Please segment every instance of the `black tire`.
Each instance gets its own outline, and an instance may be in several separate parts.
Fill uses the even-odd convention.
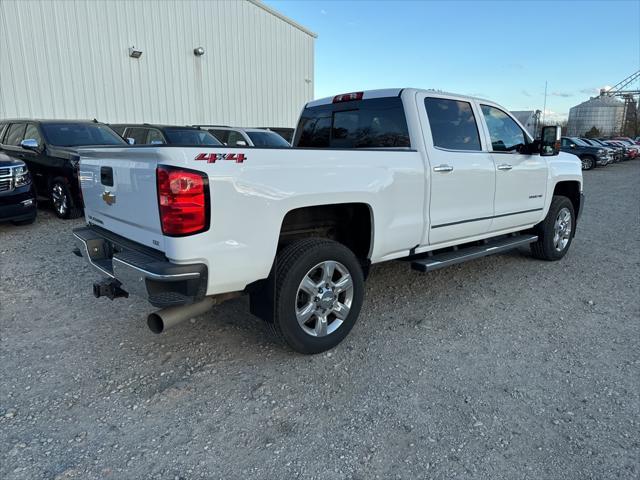
[[[353,327],[358,317],[364,297],[364,279],[361,265],[352,251],[338,242],[324,239],[313,238],[300,240],[288,245],[277,255],[275,269],[275,302],[273,327],[276,334],[283,339],[295,351],[306,354],[315,354],[331,349],[342,341]],[[296,309],[302,292],[298,290],[302,281],[315,266],[328,261],[339,262],[340,266],[345,268],[351,278],[353,290],[350,308],[342,322],[334,331],[323,336],[313,336],[304,330],[296,315]],[[310,322],[320,322],[312,316]],[[310,295],[307,302],[313,302]],[[332,323],[336,321],[337,317],[333,317]],[[339,301],[339,294],[334,298]]]
[[[82,209],[77,207],[76,206],[71,192],[66,181],[63,179],[54,179],[51,185],[49,194],[54,212],[59,218],[66,219],[71,219],[80,217],[82,214]]]
[[[582,170],[590,170],[594,168],[595,168],[596,164],[595,159],[592,157],[587,155],[582,157],[581,156]]]
[[[535,227],[535,231],[538,235],[538,241],[531,244],[531,250],[533,257],[544,260],[551,261],[555,261],[564,257],[568,250],[572,242],[575,233],[576,223],[575,214],[572,202],[567,197],[561,196],[554,196],[551,203],[548,214],[542,222]],[[570,231],[565,245],[559,250],[554,238],[556,234],[556,221],[563,209],[568,210],[570,217]]]

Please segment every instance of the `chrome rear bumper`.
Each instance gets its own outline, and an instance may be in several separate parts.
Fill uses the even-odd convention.
[[[192,264],[184,265],[172,263],[161,253],[130,241],[98,227],[89,226],[73,230],[78,253],[100,274],[118,282],[121,288],[128,293],[147,299],[153,306],[162,307],[191,304],[205,297],[207,281],[207,267],[203,264]]]

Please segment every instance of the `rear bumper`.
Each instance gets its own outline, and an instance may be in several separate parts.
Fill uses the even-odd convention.
[[[207,279],[207,266],[201,263],[184,265],[170,262],[162,253],[130,241],[98,227],[90,226],[73,230],[76,246],[80,253],[94,269],[104,277],[117,281],[121,289],[129,293],[146,299],[153,305],[160,308],[164,307],[191,304],[204,298],[206,293]]]

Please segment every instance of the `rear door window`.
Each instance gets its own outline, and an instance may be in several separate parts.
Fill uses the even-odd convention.
[[[11,124],[8,130],[7,135],[5,140],[5,144],[11,146],[19,146],[21,142],[24,138],[24,135],[26,124],[22,123],[15,123]]]
[[[335,103],[305,108],[300,119],[294,140],[294,146],[302,147],[356,149],[357,148],[410,148],[410,142],[407,124],[401,99],[397,97],[379,98]]]
[[[451,99],[429,97],[424,99],[434,146],[450,150],[477,151],[481,150],[480,138],[475,117],[470,103]]]

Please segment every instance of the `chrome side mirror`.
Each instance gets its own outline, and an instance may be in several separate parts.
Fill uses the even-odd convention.
[[[32,139],[26,139],[22,140],[20,146],[24,149],[29,150],[36,151],[39,149],[39,145],[37,141],[37,140],[30,138]]]
[[[247,142],[243,140],[237,140],[236,142],[236,146],[246,146],[247,144]]]
[[[135,143],[135,139],[130,137],[127,137],[126,140],[127,141],[129,145],[134,145]]]

